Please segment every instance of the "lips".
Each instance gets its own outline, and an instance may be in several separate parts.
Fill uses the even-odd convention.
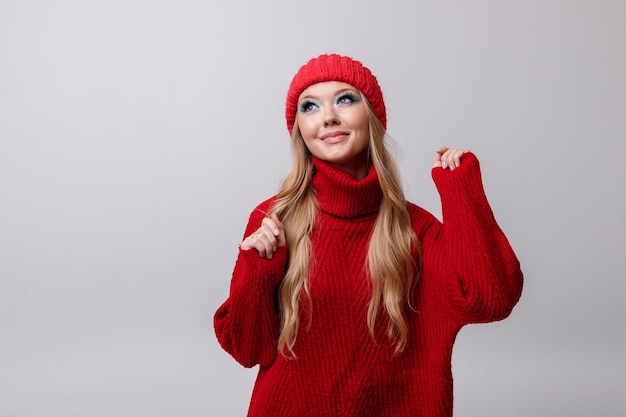
[[[327,143],[335,143],[344,140],[349,134],[345,132],[341,131],[335,131],[327,133],[320,138],[323,141]]]

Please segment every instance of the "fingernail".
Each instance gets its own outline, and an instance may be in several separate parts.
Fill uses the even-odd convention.
[[[273,230],[275,235],[279,235],[280,232],[278,228],[276,228]]]

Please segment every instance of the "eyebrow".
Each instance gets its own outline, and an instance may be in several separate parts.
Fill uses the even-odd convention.
[[[336,96],[341,94],[347,91],[352,92],[358,94],[358,90],[354,89],[356,88],[351,88],[347,87],[336,91],[332,96]],[[299,103],[306,99],[315,99],[319,100],[319,96],[310,95],[308,95],[303,97],[297,102]]]

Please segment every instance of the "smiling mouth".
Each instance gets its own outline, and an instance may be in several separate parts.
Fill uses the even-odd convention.
[[[321,140],[326,143],[334,143],[339,142],[345,139],[349,134],[345,132],[338,131],[336,132],[331,132],[326,134],[321,137]]]

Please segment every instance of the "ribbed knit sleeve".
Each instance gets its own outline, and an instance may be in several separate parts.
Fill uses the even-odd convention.
[[[454,170],[436,168],[432,169],[432,176],[441,197],[443,224],[437,236],[442,249],[437,261],[444,280],[445,291],[455,314],[461,324],[501,320],[508,316],[521,296],[523,277],[518,260],[507,239],[497,223],[487,200],[483,187],[478,159],[471,153],[465,153],[460,166]]]
[[[214,318],[214,325],[217,338],[224,350],[245,367],[252,367],[258,364],[266,366],[272,363],[276,356],[279,331],[279,320],[275,305],[275,296],[277,288],[284,276],[287,257],[287,247],[279,247],[272,259],[262,258],[255,249],[240,250],[232,276],[229,296],[216,312]],[[265,201],[251,215],[243,237],[246,237],[260,226],[268,205]]]

